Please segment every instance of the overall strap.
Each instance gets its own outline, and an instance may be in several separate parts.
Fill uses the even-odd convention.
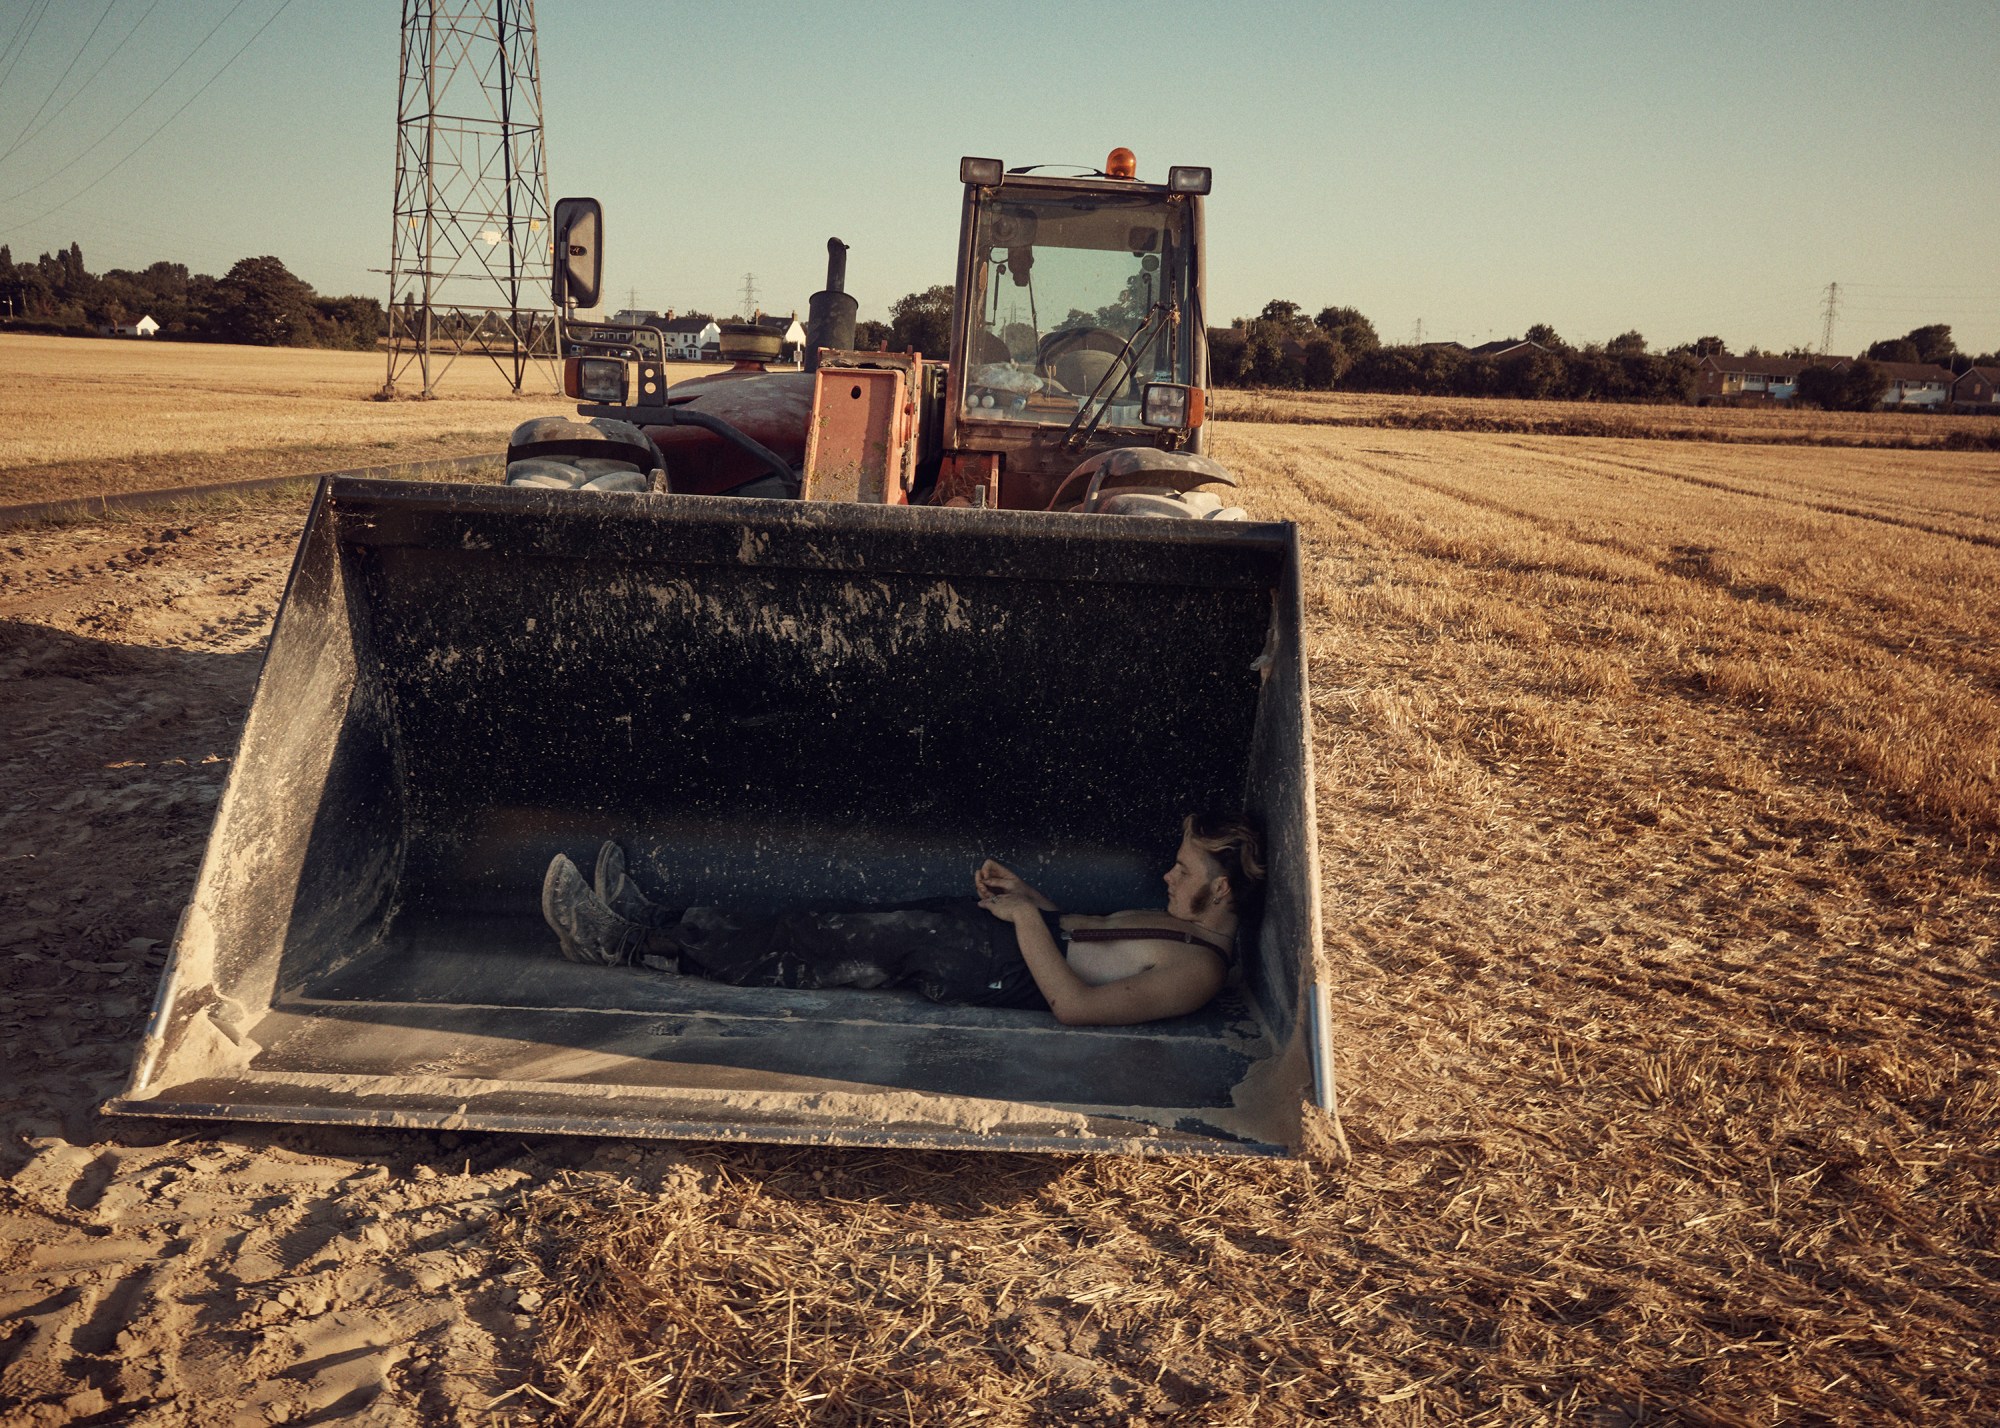
[[[1122,927],[1118,928],[1092,928],[1068,930],[1063,935],[1069,942],[1105,942],[1123,940],[1173,940],[1204,947],[1215,952],[1227,962],[1233,962],[1233,953],[1227,945],[1182,929],[1162,929],[1142,927]]]

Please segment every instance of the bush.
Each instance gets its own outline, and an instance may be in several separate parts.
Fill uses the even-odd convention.
[[[1797,383],[1794,397],[1798,404],[1818,407],[1825,410],[1868,411],[1878,408],[1890,385],[1888,376],[1867,359],[1861,359],[1844,370],[1829,365],[1813,364],[1801,371]]]

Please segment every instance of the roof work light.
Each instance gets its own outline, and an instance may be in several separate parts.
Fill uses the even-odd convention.
[[[1136,178],[1136,156],[1130,149],[1121,146],[1113,149],[1107,157],[1104,168],[1105,175],[1111,178],[1130,180]]]
[[[1210,193],[1212,180],[1212,171],[1209,167],[1171,166],[1168,175],[1168,188],[1170,192],[1197,195],[1206,195]]]
[[[1002,160],[990,158],[961,157],[961,183],[982,186],[997,186],[1003,182],[1004,170]]]

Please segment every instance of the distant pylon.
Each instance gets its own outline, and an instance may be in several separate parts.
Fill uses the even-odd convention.
[[[743,318],[745,322],[754,321],[758,311],[758,294],[754,273],[747,272],[744,276],[742,297],[743,305]]]
[[[1839,297],[1838,282],[1830,282],[1827,287],[1824,302],[1824,307],[1822,339],[1819,351],[1822,357],[1829,355],[1832,342],[1832,338]]]
[[[538,365],[554,387],[558,336],[550,288],[552,253],[534,0],[403,0],[390,286],[388,371],[383,395],[394,397],[415,371],[417,394],[427,399],[457,356],[473,352],[491,358],[519,393],[529,370]]]

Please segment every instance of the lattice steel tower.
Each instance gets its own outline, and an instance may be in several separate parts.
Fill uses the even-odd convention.
[[[520,392],[528,372],[537,368],[556,387],[557,322],[550,293],[551,231],[533,0],[403,0],[392,249],[390,259],[389,354],[384,396],[396,396],[414,382],[426,399],[457,357],[470,353],[490,357]]]

